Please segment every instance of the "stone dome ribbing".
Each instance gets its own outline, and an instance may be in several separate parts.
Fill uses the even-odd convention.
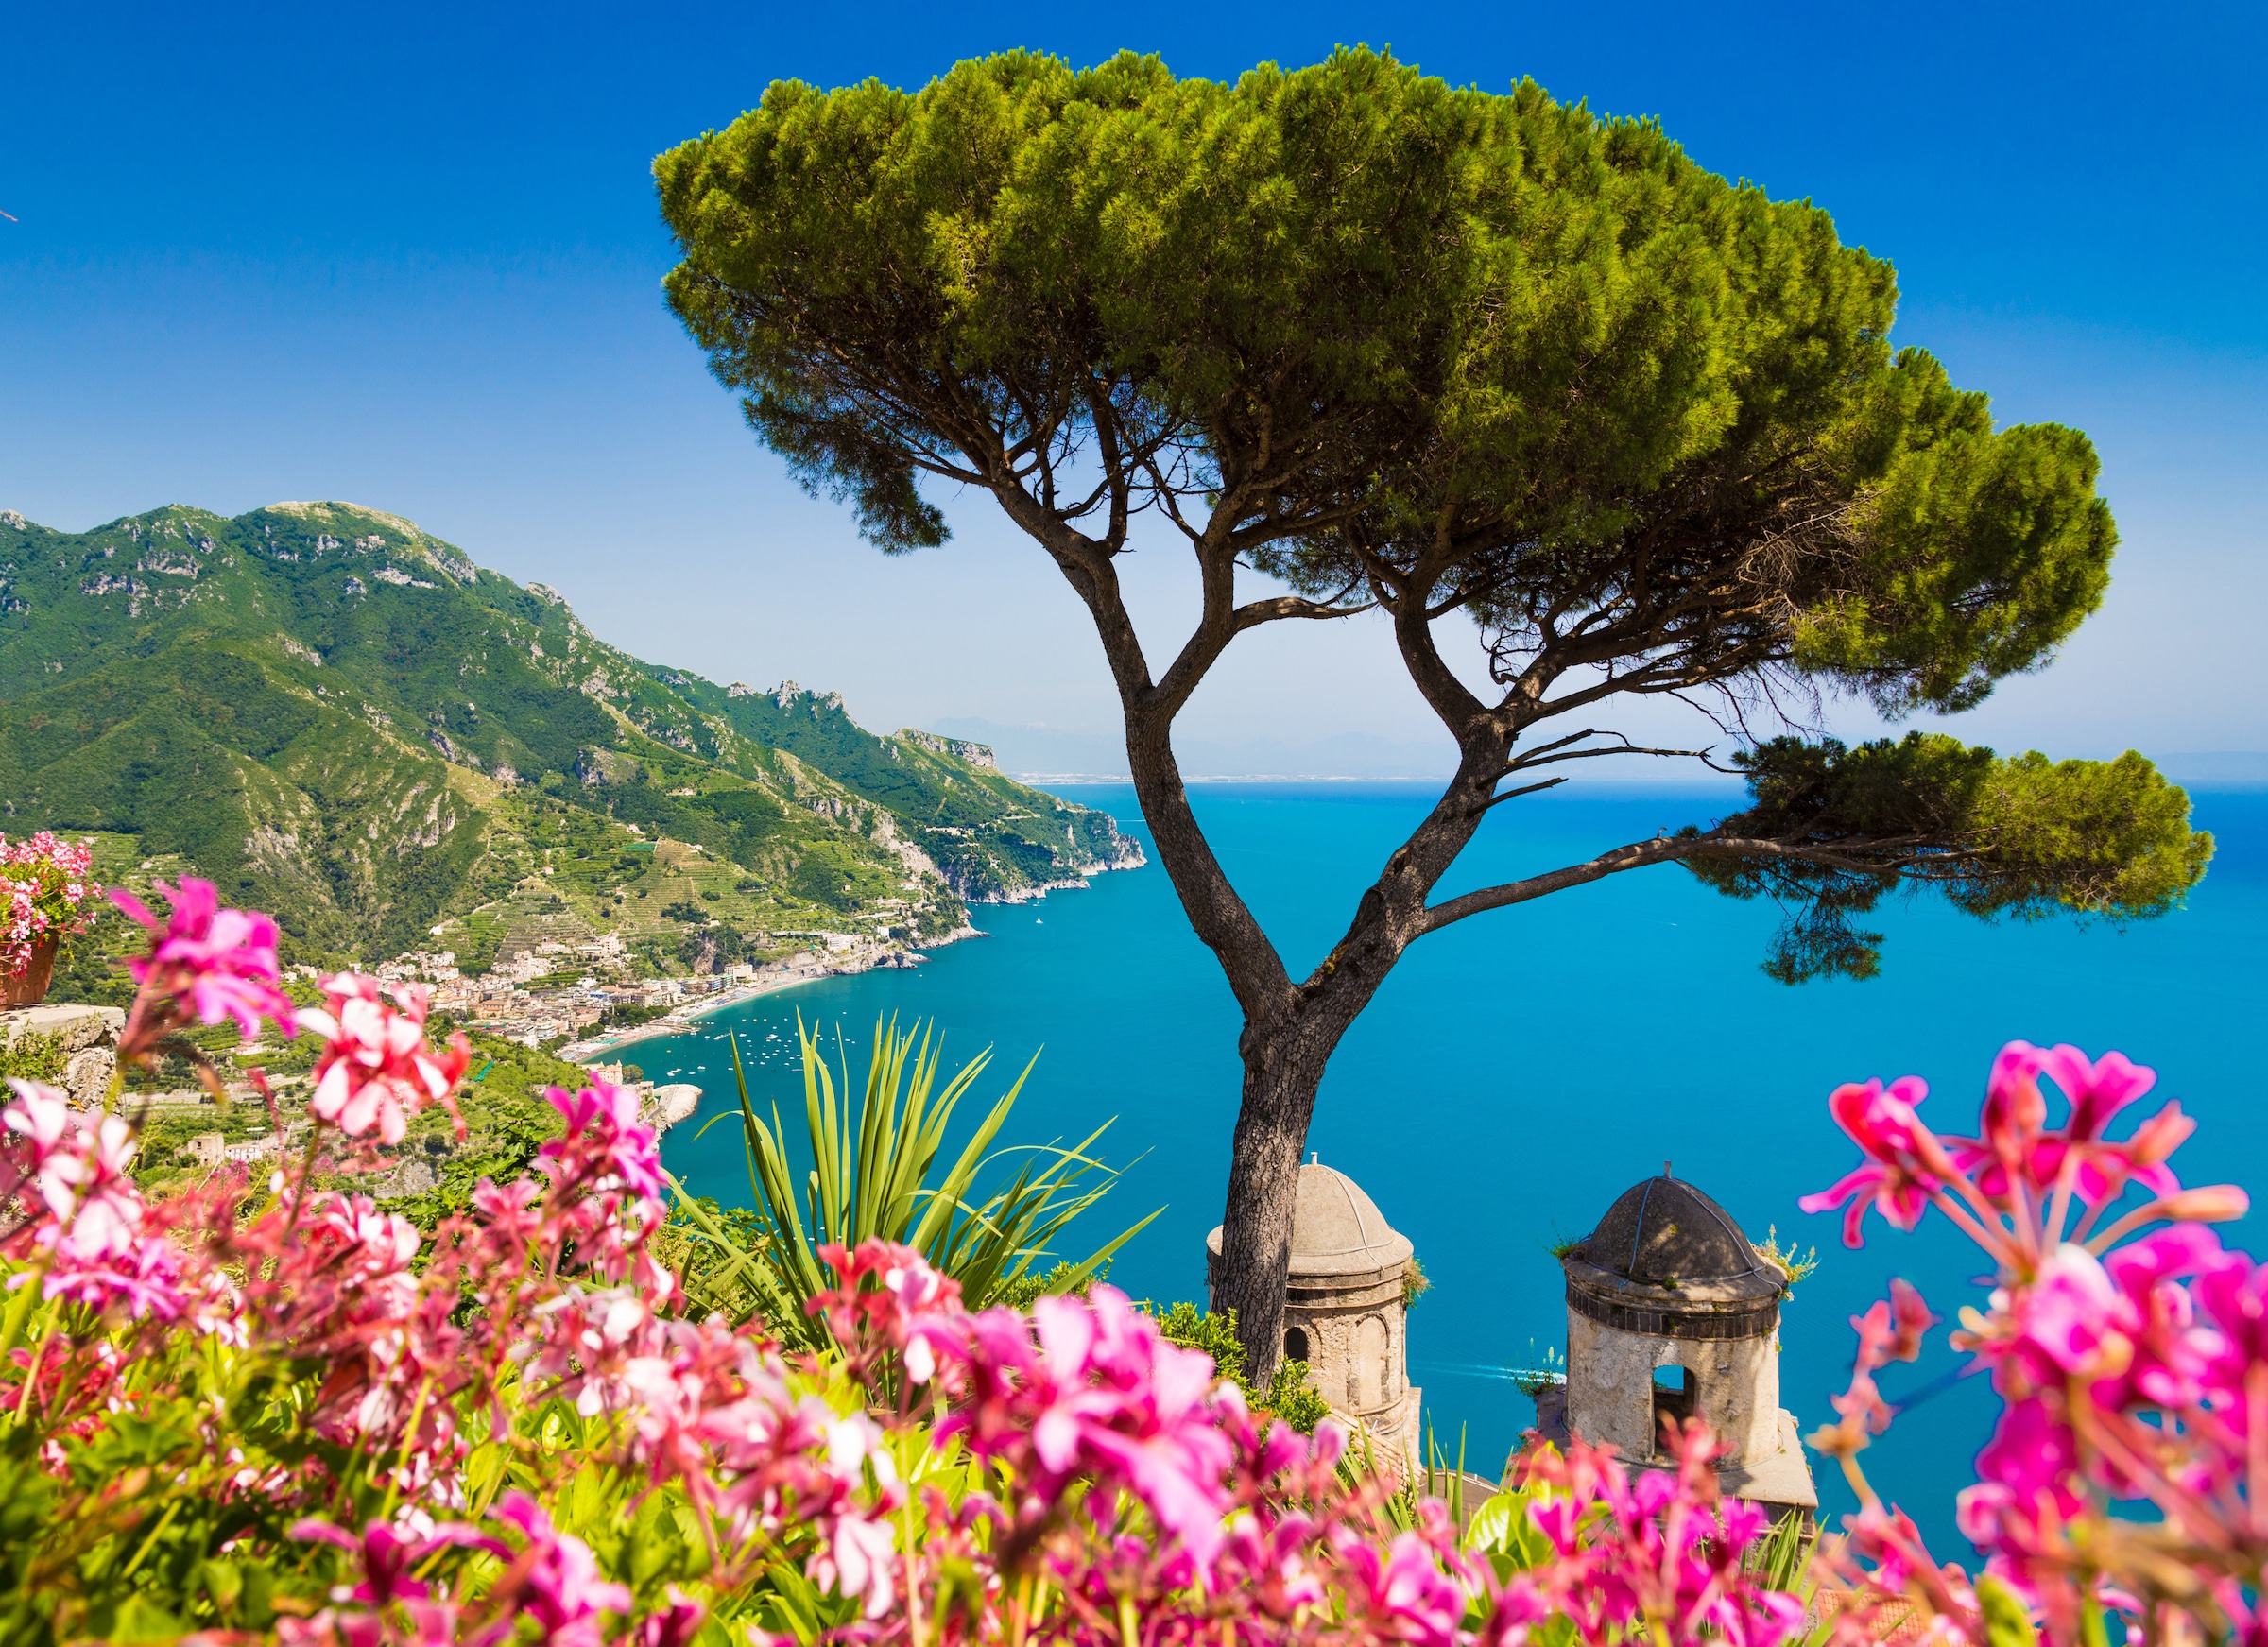
[[[1326,1284],[1342,1278],[1366,1278],[1392,1269],[1396,1277],[1414,1254],[1413,1244],[1389,1225],[1369,1196],[1350,1177],[1332,1167],[1311,1162],[1300,1166],[1297,1188],[1288,1278],[1293,1286]],[[1222,1250],[1222,1230],[1216,1227],[1208,1237],[1208,1249],[1216,1262]]]
[[[1732,1280],[1770,1269],[1734,1222],[1713,1199],[1691,1184],[1664,1175],[1644,1180],[1622,1193],[1601,1219],[1586,1245],[1589,1262],[1627,1279],[1653,1284]]]
[[[1642,1333],[1719,1338],[1759,1337],[1774,1330],[1787,1284],[1784,1272],[1762,1257],[1713,1197],[1666,1174],[1634,1185],[1614,1202],[1589,1236],[1563,1257],[1569,1308],[1611,1327]]]

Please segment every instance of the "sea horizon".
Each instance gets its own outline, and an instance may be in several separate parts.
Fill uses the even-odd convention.
[[[2171,781],[2199,793],[2250,793],[2268,788],[2268,751],[2181,751],[2155,758],[2154,764]],[[1243,771],[1183,771],[1182,781],[1190,783],[1376,783],[1443,786],[1452,775],[1449,771],[1365,772],[1246,770]],[[1739,774],[1692,769],[1684,773],[1663,772],[1649,778],[1621,778],[1578,771],[1562,775],[1564,788],[1592,790],[1710,789],[1738,788],[1744,781]],[[1131,774],[1122,770],[1100,771],[1004,768],[1004,775],[1036,787],[1131,785]],[[2123,751],[2112,750],[2086,758],[2109,759]]]

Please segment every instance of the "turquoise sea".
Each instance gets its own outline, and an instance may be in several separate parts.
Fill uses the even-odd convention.
[[[1842,1079],[1922,1074],[1939,1127],[1967,1131],[1991,1055],[2011,1038],[2119,1050],[2160,1072],[2156,1100],[2176,1096],[2201,1125],[2176,1165],[2191,1183],[2232,1179],[2268,1194],[2268,1122],[2251,1050],[2268,1013],[2268,794],[2197,794],[2220,851],[2187,909],[2126,931],[2056,923],[1980,926],[1928,901],[1887,906],[1875,923],[1890,935],[1880,979],[1785,988],[1758,970],[1776,912],[1711,895],[1675,867],[1644,870],[1460,924],[1414,949],[1341,1047],[1323,1089],[1309,1144],[1361,1182],[1414,1244],[1434,1285],[1411,1317],[1412,1369],[1438,1434],[1492,1473],[1534,1412],[1505,1372],[1565,1344],[1561,1279],[1545,1244],[1588,1229],[1622,1190],[1663,1165],[1718,1197],[1751,1233],[1817,1246],[1821,1262],[1783,1317],[1782,1400],[1811,1428],[1848,1372],[1849,1316],[1904,1273],[1946,1317],[1971,1296],[1981,1260],[1940,1218],[1903,1237],[1874,1224],[1866,1248],[1845,1252],[1830,1216],[1806,1217],[1796,1198],[1840,1176],[1856,1154],[1826,1118],[1825,1096]],[[957,1055],[996,1048],[987,1098],[1041,1054],[1009,1130],[1021,1142],[1071,1141],[1115,1116],[1102,1150],[1125,1175],[1078,1234],[1093,1244],[1160,1205],[1165,1213],[1122,1253],[1111,1278],[1136,1296],[1202,1298],[1204,1235],[1219,1219],[1238,1084],[1233,1004],[1210,954],[1191,935],[1164,872],[1154,865],[1029,905],[975,910],[986,937],[944,948],[919,970],[868,972],[754,1001],[628,1054],[650,1075],[703,1085],[701,1114],[668,1136],[664,1158],[696,1192],[744,1203],[749,1192],[736,1128],[699,1125],[734,1104],[728,1033],[739,1035],[756,1099],[799,1116],[796,1015],[850,1036],[855,1067],[877,1015],[936,1020]],[[1195,803],[1224,864],[1298,972],[1328,952],[1358,893],[1432,798],[1416,784],[1204,785]],[[1452,890],[1550,867],[1727,809],[1728,791],[1589,787],[1503,807],[1469,851]],[[1921,1364],[1885,1377],[1889,1395],[1932,1392],[1866,1457],[1872,1478],[1952,1557],[1951,1499],[1989,1422],[1990,1394],[1974,1381],[1938,1386],[1956,1361],[1939,1340]],[[1145,835],[1129,788],[1064,788]],[[1839,1480],[1820,1481],[1830,1508],[1850,1501]]]

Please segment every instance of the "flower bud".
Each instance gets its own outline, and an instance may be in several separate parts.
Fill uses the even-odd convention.
[[[2183,1114],[2178,1102],[2172,1102],[2142,1124],[2121,1148],[2125,1157],[2137,1169],[2163,1163],[2195,1130],[2195,1121]]]
[[[2160,1199],[2152,1210],[2156,1215],[2169,1220],[2205,1223],[2227,1221],[2242,1217],[2249,1210],[2249,1196],[2238,1186],[2225,1184],[2185,1190]]]

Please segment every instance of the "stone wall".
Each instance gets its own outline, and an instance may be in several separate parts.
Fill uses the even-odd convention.
[[[1627,1459],[1643,1459],[1660,1451],[1654,1421],[1654,1374],[1658,1367],[1678,1366],[1692,1370],[1698,1387],[1694,1412],[1733,1446],[1733,1463],[1775,1454],[1779,1447],[1779,1388],[1777,1336],[1732,1339],[1683,1339],[1630,1333],[1603,1324],[1572,1309],[1568,1312],[1567,1425],[1588,1439],[1611,1446]]]
[[[1407,1378],[1407,1317],[1399,1265],[1393,1272],[1332,1289],[1295,1285],[1288,1292],[1284,1317],[1287,1341],[1295,1330],[1306,1336],[1312,1385],[1341,1420],[1367,1431],[1380,1453],[1416,1461],[1421,1445],[1419,1413],[1421,1392]]]

